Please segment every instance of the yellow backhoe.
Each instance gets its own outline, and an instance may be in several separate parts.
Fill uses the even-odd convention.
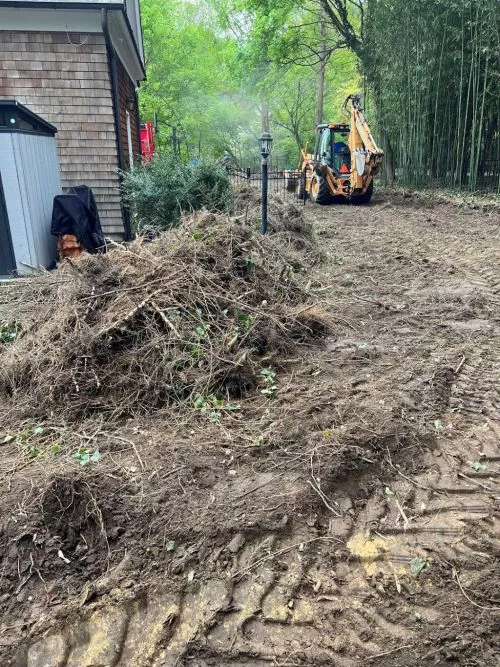
[[[384,153],[376,144],[362,110],[359,95],[349,95],[344,104],[344,108],[350,116],[350,123],[322,124],[317,127],[315,154],[309,154],[302,150],[301,177],[297,183],[298,193],[301,198],[308,196],[313,203],[324,204],[348,200],[355,204],[365,204],[370,201],[373,191],[373,179],[380,169]]]

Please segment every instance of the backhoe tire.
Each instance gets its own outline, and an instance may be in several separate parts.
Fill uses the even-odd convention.
[[[331,203],[332,199],[326,180],[324,177],[316,173],[314,173],[311,179],[309,194],[311,202],[322,205],[326,205]]]
[[[373,179],[369,185],[367,189],[364,193],[351,197],[351,203],[354,205],[365,205],[369,203],[372,197],[374,188],[373,183]]]

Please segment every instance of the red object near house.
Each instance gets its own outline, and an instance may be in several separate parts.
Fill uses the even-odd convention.
[[[141,124],[140,130],[141,148],[141,154],[144,162],[148,162],[154,157],[155,153],[155,136],[153,124],[151,121],[147,121],[145,124]]]

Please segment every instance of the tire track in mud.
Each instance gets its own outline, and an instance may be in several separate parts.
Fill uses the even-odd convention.
[[[484,415],[496,421],[500,420],[500,361],[489,358],[486,350],[475,354],[464,364],[463,369],[453,387],[450,404],[452,409],[469,414],[473,416]]]
[[[496,247],[486,246],[472,238],[468,248],[464,248],[464,240],[441,234],[435,242],[420,241],[415,244],[417,252],[426,258],[432,257],[434,261],[443,260],[449,264],[452,271],[458,270],[470,285],[492,310],[492,317],[489,338],[487,344],[476,338],[470,346],[470,352],[463,357],[463,361],[457,369],[457,379],[452,387],[450,405],[452,410],[466,413],[472,417],[483,415],[500,422],[500,319],[498,309],[500,305],[500,253]],[[407,242],[411,244],[411,239],[407,237]]]
[[[500,421],[500,338],[498,325],[500,321],[497,310],[500,305],[500,253],[494,248],[478,248],[474,246],[464,251],[463,243],[454,238],[448,238],[443,256],[449,262],[462,270],[476,288],[494,308],[495,325],[491,335],[490,345],[479,345],[465,361],[457,381],[452,390],[451,408],[468,413],[472,416],[483,414],[494,420]]]
[[[401,477],[385,487],[382,483],[353,522],[346,516],[343,540],[337,534],[320,536],[308,526],[294,527],[286,537],[271,533],[249,540],[234,557],[230,573],[204,581],[193,592],[175,595],[157,590],[126,604],[106,604],[92,612],[88,619],[34,645],[28,653],[27,667],[129,667],[167,667],[181,665],[233,665],[269,664],[294,658],[294,664],[354,666],[383,652],[389,646],[416,643],[423,625],[444,623],[440,609],[425,600],[434,596],[432,574],[445,562],[464,572],[492,562],[492,547],[498,548],[499,483],[468,473],[466,479],[457,478],[459,470],[442,451],[439,457],[432,454],[433,471],[408,480]],[[480,531],[472,531],[470,527],[480,525]],[[437,469],[435,461],[444,461]]]
[[[112,603],[108,600],[85,620],[32,646],[28,654],[27,667],[150,667],[171,667],[175,665],[266,665],[285,660],[293,664],[355,666],[398,645],[416,646],[423,627],[444,624],[450,611],[437,603],[434,577],[446,575],[451,581],[451,565],[466,579],[491,563],[500,545],[498,528],[500,489],[495,432],[483,430],[477,449],[483,450],[485,464],[494,466],[485,474],[472,471],[461,460],[471,449],[468,441],[450,455],[446,439],[427,455],[426,472],[411,478],[401,473],[387,485],[383,481],[355,517],[348,502],[334,532],[323,535],[307,524],[293,526],[287,535],[270,532],[245,542],[233,556],[229,568],[217,577],[200,582],[198,589],[177,595],[154,589],[133,602]]]
[[[488,294],[490,299],[496,304],[500,302],[496,295],[500,295],[500,254],[495,248],[485,247],[481,249],[476,246],[472,248],[464,249],[463,242],[461,243],[455,238],[445,238],[446,245],[442,252],[442,256],[451,263],[458,265],[471,277],[471,281],[480,289]]]

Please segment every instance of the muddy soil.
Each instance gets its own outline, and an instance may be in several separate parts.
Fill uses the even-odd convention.
[[[500,491],[500,403],[499,390],[500,214],[494,210],[480,210],[412,196],[379,195],[369,207],[305,207],[305,216],[313,225],[327,260],[309,270],[303,279],[319,310],[328,310],[333,329],[321,346],[305,346],[275,369],[277,390],[240,400],[241,408],[216,423],[201,415],[175,422],[168,414],[127,420],[112,430],[97,418],[80,424],[44,423],[44,434],[52,431],[58,447],[86,441],[103,458],[70,474],[56,456],[26,457],[7,439],[1,447],[0,480],[2,487],[0,664],[21,667],[123,667],[315,665],[406,667],[421,665],[500,665],[499,509]],[[29,447],[37,441],[34,427],[25,436]]]

